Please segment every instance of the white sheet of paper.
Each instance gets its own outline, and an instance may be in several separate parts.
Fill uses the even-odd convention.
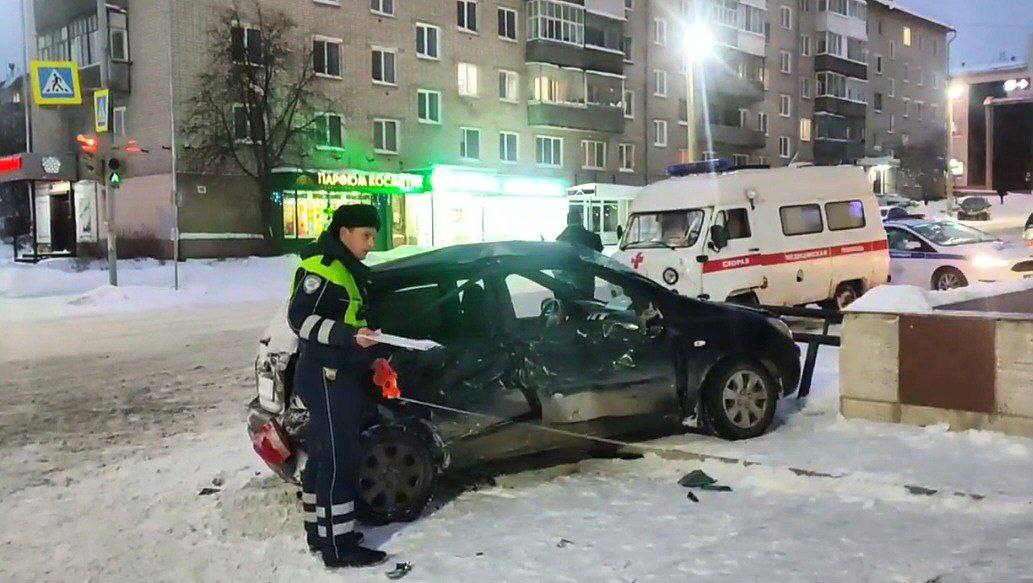
[[[387,334],[380,331],[374,331],[360,336],[380,343],[414,350],[426,351],[442,346],[433,340],[419,339],[413,339],[395,335]]]

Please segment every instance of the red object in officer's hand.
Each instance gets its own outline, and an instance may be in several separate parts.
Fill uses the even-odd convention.
[[[381,395],[387,399],[398,399],[401,395],[397,380],[397,373],[391,365],[388,359],[378,358],[373,363],[373,383],[381,389]]]

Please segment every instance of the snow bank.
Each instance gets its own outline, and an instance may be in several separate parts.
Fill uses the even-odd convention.
[[[1018,281],[987,283],[975,283],[966,287],[945,291],[934,291],[906,285],[883,285],[870,290],[848,307],[845,311],[852,312],[885,313],[928,313],[939,306],[1022,291],[1033,290],[1033,280],[1028,279]]]

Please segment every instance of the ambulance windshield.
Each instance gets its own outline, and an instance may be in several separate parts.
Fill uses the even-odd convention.
[[[699,209],[693,209],[632,214],[621,247],[622,249],[633,248],[650,248],[654,247],[681,248],[694,246],[698,239],[703,225],[704,213]]]

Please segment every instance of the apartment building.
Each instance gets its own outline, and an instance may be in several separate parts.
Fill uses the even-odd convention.
[[[191,140],[176,123],[177,195],[173,198],[171,113],[181,121],[200,74],[211,58],[211,33],[231,0],[62,0],[25,2],[29,58],[77,61],[86,95],[103,86],[112,90],[112,142],[133,139],[150,151],[131,157],[117,200],[117,223],[122,246],[168,256],[177,231],[183,256],[223,256],[263,252],[267,233],[289,250],[310,240],[325,224],[327,210],[349,201],[368,201],[380,207],[386,225],[381,248],[405,244],[432,245],[517,238],[552,239],[565,223],[568,188],[602,184],[625,199],[638,186],[664,177],[666,166],[686,160],[688,112],[684,34],[686,21],[704,19],[716,38],[711,56],[696,66],[697,157],[724,157],[743,164],[838,163],[894,152],[885,139],[870,147],[873,93],[869,44],[873,14],[879,9],[887,37],[909,26],[914,38],[941,45],[939,54],[897,47],[912,72],[945,76],[945,27],[894,8],[856,0],[288,0],[262,3],[295,19],[298,51],[312,49],[318,89],[334,105],[318,120],[321,136],[301,166],[284,167],[266,194],[230,166],[217,172],[186,164]],[[54,231],[101,208],[103,193],[85,180],[36,174],[34,229],[43,252],[53,252]],[[91,131],[92,104],[80,107],[32,108],[35,153],[75,153],[75,135]],[[587,227],[612,234],[626,205],[603,194],[582,204]],[[104,227],[76,238],[61,251],[86,254],[102,251]],[[917,137],[905,124],[925,122],[929,114],[910,109],[885,130]],[[242,54],[259,44],[260,34],[244,18],[235,34]],[[273,197],[274,220],[264,222],[258,209],[259,196]],[[911,90],[907,97],[931,109],[934,99]],[[884,65],[883,77],[905,73]],[[67,197],[71,204],[54,205],[55,197]],[[246,123],[236,128],[247,139]],[[72,215],[57,221],[54,212]]]

